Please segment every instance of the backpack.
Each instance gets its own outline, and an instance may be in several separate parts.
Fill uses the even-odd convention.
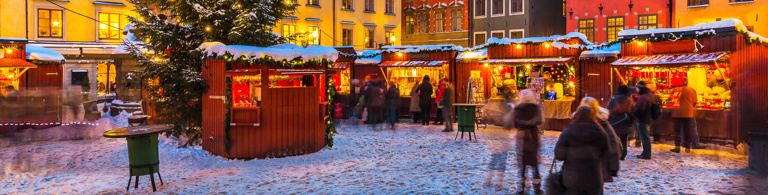
[[[651,116],[653,120],[655,120],[659,119],[662,115],[662,107],[661,103],[655,102],[654,102],[651,107]]]

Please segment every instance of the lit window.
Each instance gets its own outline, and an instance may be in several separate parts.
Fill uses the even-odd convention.
[[[638,18],[638,28],[639,30],[652,29],[656,29],[657,27],[657,15],[655,14],[651,15],[640,15]]]
[[[435,25],[434,23],[435,32],[444,32],[445,30],[445,12],[443,11],[438,11],[440,12],[435,12]]]
[[[374,37],[374,31],[372,30],[366,30],[365,33],[365,44],[367,48],[373,48],[375,47],[375,43],[373,39]]]
[[[319,6],[319,1],[321,0],[307,0],[307,5],[310,5]]]
[[[709,4],[709,0],[688,0],[688,6],[692,6],[707,5]],[[732,0],[731,2],[733,2]]]
[[[121,18],[120,14],[106,13],[99,13],[99,18],[98,22],[99,28],[99,39],[120,39],[122,32],[121,26],[120,19]]]
[[[38,36],[43,37],[62,37],[63,33],[62,31],[63,27],[62,12],[61,10],[52,10],[40,9],[38,12]]]
[[[404,27],[406,35],[407,34],[414,34],[415,32],[415,19],[413,14],[411,13],[405,15],[405,27]]]
[[[353,9],[353,0],[343,0],[342,3],[342,9]]]
[[[309,36],[312,38],[308,40],[308,45],[320,45],[320,32],[321,34],[319,27],[314,26],[312,27],[308,27]]]
[[[283,24],[283,31],[282,36],[286,38],[288,38],[294,35],[296,31],[296,26],[291,24]],[[289,43],[291,43],[295,44],[295,40],[290,40]]]
[[[609,17],[607,20],[607,42],[610,42],[618,40],[617,39],[618,32],[624,30],[624,17]]]
[[[429,33],[429,13],[427,12],[425,13],[420,13],[419,16],[419,33]]]
[[[385,38],[384,38],[386,45],[394,45],[394,43],[391,39],[394,35],[394,33],[392,32],[385,32]]]
[[[352,29],[343,29],[342,32],[342,45],[344,46],[348,46],[353,45],[352,38]]]
[[[587,36],[587,37],[590,42],[594,42],[594,19],[583,19],[579,20],[579,32]]]

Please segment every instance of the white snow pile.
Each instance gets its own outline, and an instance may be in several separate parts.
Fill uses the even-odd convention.
[[[721,28],[734,27],[736,31],[740,32],[744,32],[748,34],[750,39],[756,39],[763,43],[768,43],[768,39],[762,36],[755,33],[749,31],[742,21],[738,19],[728,19],[720,21],[708,23],[702,23],[692,26],[685,27],[681,28],[667,28],[653,29],[639,30],[633,29],[620,31],[618,34],[618,38],[621,39],[625,36],[650,35],[649,34],[653,37],[658,36],[666,36],[672,33],[676,33],[693,32],[700,35],[706,33],[714,33],[716,29]]]
[[[614,44],[609,47],[594,49],[582,52],[580,56],[580,59],[590,59],[595,58],[601,61],[606,59],[607,58],[611,57],[616,58],[620,54],[621,48],[621,44]]]
[[[381,51],[379,50],[367,50],[362,52],[361,56],[369,56],[373,55],[373,57],[358,57],[354,62],[355,64],[374,65],[378,65],[382,60]]]
[[[62,64],[65,60],[64,56],[60,53],[54,50],[39,46],[31,44],[27,44],[26,49],[25,47],[26,51],[27,60],[52,61],[50,62],[62,62]]]
[[[410,53],[416,53],[428,51],[444,51],[448,52],[453,51],[465,51],[466,49],[460,46],[456,46],[451,44],[443,44],[441,45],[421,45],[415,46],[411,45],[397,46],[386,46],[382,47],[382,52],[387,53],[395,52]]]
[[[265,56],[269,56],[277,61],[286,60],[290,61],[297,57],[301,57],[305,61],[312,59],[326,59],[334,61],[338,58],[339,53],[335,48],[315,45],[303,47],[293,44],[285,43],[271,46],[266,48],[253,46],[239,45],[232,45],[228,46],[220,42],[208,42],[201,44],[197,49],[205,52],[209,55],[217,54],[222,55],[229,53],[235,58],[239,58],[240,56],[244,56],[248,59],[257,59]]]
[[[467,51],[461,52],[457,55],[456,60],[463,61],[478,60],[482,60],[487,58],[487,48],[482,48],[477,50],[471,51]]]
[[[571,32],[565,35],[556,35],[548,37],[534,37],[514,39],[506,38],[500,38],[492,37],[487,40],[486,44],[475,46],[473,50],[486,47],[493,45],[505,45],[522,44],[541,43],[552,42],[552,46],[559,48],[579,48],[578,46],[574,46],[558,42],[564,40],[569,40],[575,38],[577,38],[583,41],[585,46],[594,45],[587,38],[584,34],[577,32]]]
[[[117,99],[116,99],[111,102],[111,103],[115,105],[140,105],[140,102],[124,101]]]
[[[138,40],[130,30],[134,29],[132,22],[131,24],[127,24],[123,29],[123,33],[127,35],[122,39],[122,40],[121,44],[114,49],[112,53],[113,54],[131,54],[128,50],[128,46],[126,45],[130,44],[134,46],[134,47],[138,47],[141,50],[145,50],[147,49],[143,47],[144,42]]]

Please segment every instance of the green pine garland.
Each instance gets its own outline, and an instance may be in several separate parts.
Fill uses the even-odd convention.
[[[260,58],[248,59],[244,56],[234,58],[233,55],[227,52],[225,55],[220,55],[214,54],[207,57],[226,60],[225,70],[231,70],[232,63],[236,62],[249,65],[254,64],[265,64],[270,65],[274,67],[287,68],[310,68],[314,66],[331,65],[333,64],[333,61],[326,59],[309,59],[308,61],[304,61],[301,57],[297,57],[293,59],[289,60],[276,60],[270,56],[264,56]]]
[[[231,142],[229,134],[230,129],[231,117],[231,109],[232,103],[231,99],[232,95],[232,77],[230,76],[226,76],[226,88],[224,100],[225,107],[226,113],[225,112],[224,131],[224,139],[225,153],[228,154],[230,153],[230,148],[231,148],[230,144]]]
[[[327,102],[329,102],[329,105],[327,110],[328,114],[328,117],[325,122],[326,126],[326,145],[330,147],[333,147],[333,134],[335,133],[335,129],[333,120],[333,105],[331,104],[330,103],[333,102],[333,97],[336,93],[335,87],[333,84],[333,75],[331,74],[327,74],[325,75],[326,89],[326,96]]]
[[[7,49],[13,49],[18,50],[18,51],[26,49],[23,47],[25,46],[19,46],[15,45],[11,46],[12,45],[0,45],[0,49],[4,50]]]

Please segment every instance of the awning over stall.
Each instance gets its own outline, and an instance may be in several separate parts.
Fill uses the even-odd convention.
[[[351,62],[333,62],[333,70],[345,70],[350,66]]]
[[[325,70],[317,69],[279,69],[275,71],[278,73],[276,74],[283,75],[302,75],[321,74],[325,74]]]
[[[721,53],[701,53],[679,54],[648,55],[640,56],[623,57],[612,63],[612,65],[619,66],[645,66],[668,65],[684,65],[707,64],[714,64],[715,61],[727,55],[727,53]]]
[[[566,57],[562,58],[532,58],[510,59],[494,59],[482,61],[479,63],[499,64],[514,65],[537,64],[562,64],[567,63],[573,61],[574,58],[570,57]]]
[[[37,65],[34,64],[22,59],[12,59],[2,58],[4,59],[0,59],[0,68],[37,68]]]
[[[448,64],[448,61],[384,61],[386,62],[382,62],[379,66],[386,67],[431,67],[442,66]]]

